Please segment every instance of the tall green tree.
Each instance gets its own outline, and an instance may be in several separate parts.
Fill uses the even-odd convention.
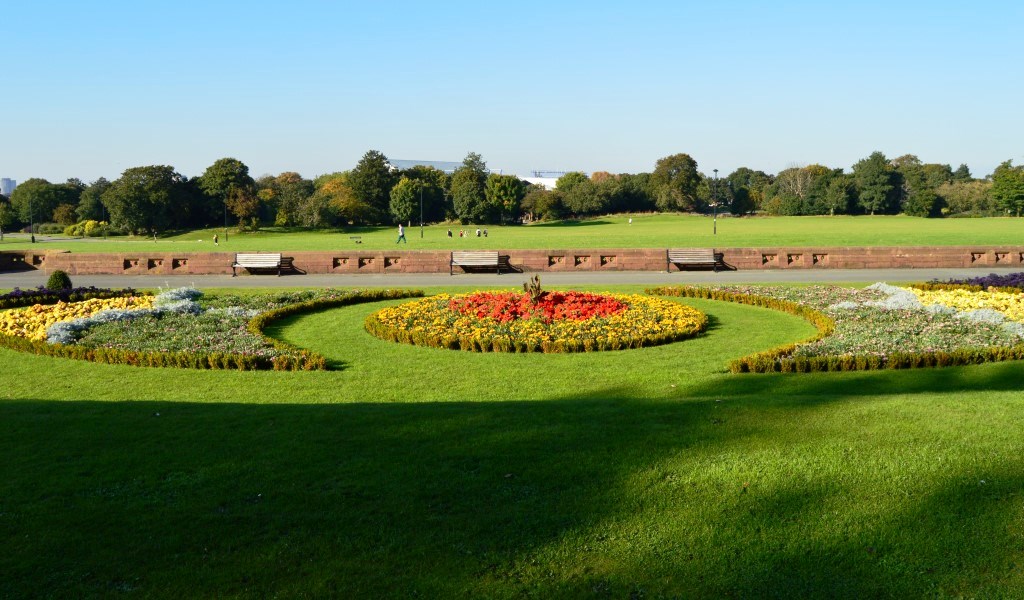
[[[79,221],[93,220],[98,221],[104,221],[107,219],[106,210],[102,203],[102,194],[110,187],[111,183],[102,176],[89,185],[82,191],[76,213]]]
[[[220,158],[208,167],[201,176],[197,178],[197,184],[203,195],[202,210],[202,218],[206,224],[215,224],[220,222],[224,219],[225,211],[230,210],[228,199],[233,196],[237,199],[254,197],[256,193],[256,187],[255,182],[249,174],[249,168],[242,162],[234,158]],[[236,206],[247,206],[246,202],[239,205],[236,201]]]
[[[277,176],[262,178],[257,182],[258,188],[257,196],[268,207],[275,225],[282,226],[297,226],[302,225],[307,221],[302,218],[303,207],[314,190],[313,182],[304,178],[296,172],[283,172]]]
[[[1024,166],[1013,166],[1011,160],[1007,160],[999,165],[992,174],[992,183],[991,194],[996,207],[1007,214],[1011,214],[1019,217],[1024,207]]]
[[[349,183],[351,173],[346,171],[323,175],[314,180],[314,195],[327,202],[331,208],[336,220],[345,225],[350,223],[356,225],[368,222],[373,213],[372,208],[357,198]]]
[[[420,182],[423,196],[423,217],[425,222],[436,222],[445,220],[450,215],[454,218],[454,211],[447,199],[450,186],[450,178],[445,172],[430,166],[417,165],[406,170],[401,174],[411,180]]]
[[[423,185],[420,181],[407,178],[403,176],[391,190],[390,195],[390,213],[395,223],[405,223],[411,225],[414,215],[419,215],[420,195]]]
[[[863,211],[873,215],[877,213],[886,214],[895,214],[898,210],[898,176],[895,169],[881,152],[876,151],[866,158],[859,161],[853,166],[852,173],[857,190],[858,204]]]
[[[968,182],[973,180],[970,170],[966,164],[960,164],[958,168],[953,172],[952,177],[954,181],[963,182]]]
[[[470,152],[463,161],[463,165],[455,171],[452,177],[451,186],[451,192],[454,210],[458,218],[462,223],[479,222],[487,222],[488,208],[486,202],[486,183],[487,173],[486,164],[478,153]]]
[[[60,184],[53,184],[44,179],[32,178],[17,186],[11,195],[10,200],[13,208],[22,222],[27,223],[31,222],[39,223],[52,221],[54,211],[60,204],[67,204],[77,206],[81,192],[78,180]]]
[[[111,184],[102,197],[103,204],[109,209],[112,225],[132,233],[146,233],[155,235],[180,225],[186,219],[182,209],[191,200],[188,181],[171,166],[157,165],[126,169],[120,178]]]
[[[523,184],[515,175],[505,175],[492,173],[487,178],[485,184],[485,200],[490,213],[498,212],[498,220],[503,223],[507,220],[513,220],[517,218],[520,210],[520,202],[523,196]]]
[[[350,173],[348,182],[357,200],[369,207],[374,222],[384,223],[389,220],[390,193],[398,178],[389,165],[387,157],[381,152],[374,150],[367,151],[356,166]]]
[[[698,188],[702,179],[697,167],[697,162],[687,154],[681,153],[658,159],[651,177],[651,184],[656,188],[656,204],[659,209],[665,211],[689,211],[698,210]]]

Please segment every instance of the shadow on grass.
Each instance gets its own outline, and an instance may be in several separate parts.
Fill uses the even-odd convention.
[[[848,503],[847,490],[825,479],[799,480],[782,472],[775,491],[746,495],[739,471],[726,477],[705,474],[716,463],[772,445],[804,407],[782,400],[719,403],[634,400],[626,390],[609,389],[597,394],[546,402],[296,405],[147,402],[6,402],[0,411],[0,541],[13,551],[0,556],[0,596],[105,596],[131,592],[157,596],[512,597],[667,595],[720,596],[920,596],[942,585],[971,585],[971,575],[1000,567],[1016,539],[1006,503],[1024,488],[1020,472],[998,474],[999,484],[984,490],[953,477],[935,482],[901,503],[901,511],[835,530],[822,526]],[[758,414],[762,401],[782,410]]]
[[[1024,376],[1024,361],[1008,361],[965,367],[959,367],[810,374],[744,374],[703,381],[686,388],[686,393],[695,398],[718,397],[743,397],[769,394],[774,397],[813,397],[821,401],[842,397],[846,398],[906,394],[988,391],[1017,391],[1021,389],[1021,381]]]

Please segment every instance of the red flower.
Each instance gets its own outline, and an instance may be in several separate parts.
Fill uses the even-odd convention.
[[[539,318],[546,322],[561,320],[586,320],[597,317],[607,317],[621,312],[628,308],[625,304],[609,296],[584,292],[547,292],[536,305],[531,300],[529,294],[516,292],[480,292],[452,299],[448,305],[451,310],[464,314],[472,314],[479,318],[489,317],[499,322],[503,323],[518,319]]]

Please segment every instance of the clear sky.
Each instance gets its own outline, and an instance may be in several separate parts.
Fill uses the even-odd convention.
[[[296,170],[306,177],[351,168],[369,148],[397,159],[461,160],[469,150],[481,153],[491,168],[526,176],[532,169],[628,172],[651,171],[657,158],[682,151],[696,158],[702,172],[726,174],[741,165],[770,172],[816,162],[845,169],[877,149],[891,158],[911,152],[926,162],[967,163],[975,176],[984,176],[1005,159],[1024,164],[1024,3],[1007,1],[715,2],[336,2],[301,0],[282,2],[155,1],[53,2],[4,2],[0,43],[0,176],[18,179],[115,178],[128,167],[167,163],[194,177],[219,157],[236,157],[256,176]]]

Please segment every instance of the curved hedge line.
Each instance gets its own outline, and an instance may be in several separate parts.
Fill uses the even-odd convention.
[[[973,284],[961,283],[946,283],[928,282],[926,283],[914,283],[907,286],[913,288],[925,291],[951,291],[962,290],[974,292],[990,291],[1017,294],[1023,293],[1020,288],[1011,286],[985,286]]]
[[[0,309],[17,308],[36,305],[51,305],[60,302],[77,302],[90,299],[107,299],[126,296],[138,296],[153,295],[149,292],[142,292],[129,288],[118,290],[90,287],[86,288],[76,288],[68,290],[51,290],[43,288],[31,290],[22,290],[18,289],[0,296]]]
[[[34,341],[20,337],[0,334],[0,347],[46,356],[75,359],[105,364],[121,364],[133,366],[236,370],[272,370],[281,371],[326,370],[326,359],[320,354],[295,347],[282,341],[266,337],[262,331],[269,323],[282,317],[334,307],[389,299],[423,296],[421,291],[389,290],[368,290],[338,298],[307,301],[262,313],[249,321],[248,328],[252,332],[271,342],[276,349],[289,353],[271,357],[265,357],[228,353],[146,352],[117,349],[97,348]]]
[[[264,329],[272,322],[289,316],[349,305],[386,300],[420,297],[424,295],[421,290],[398,290],[384,289],[382,290],[365,290],[346,296],[335,298],[317,299],[277,308],[257,315],[248,322],[247,329],[252,333],[260,336],[272,343],[275,348],[281,351],[295,353],[303,358],[301,370],[326,370],[326,360],[322,355],[298,348],[283,341],[268,337],[264,333]],[[301,369],[279,369],[274,365],[275,370],[299,370]]]
[[[668,286],[646,290],[646,292],[659,295],[689,297],[740,303],[783,311],[806,319],[818,328],[818,334],[811,338],[730,361],[729,370],[734,373],[853,371],[864,370],[900,369],[973,365],[982,363],[1024,359],[1024,344],[1008,347],[971,348],[948,351],[909,353],[893,353],[884,357],[876,355],[838,355],[807,357],[791,355],[797,345],[814,342],[832,333],[835,327],[835,321],[820,311],[789,301],[754,295],[740,294],[707,288]],[[931,289],[966,289],[958,284],[928,284],[954,287],[939,287]]]
[[[732,373],[785,371],[785,361],[781,359],[789,358],[798,345],[817,341],[832,334],[835,329],[835,320],[819,311],[791,301],[750,294],[743,294],[714,289],[684,286],[666,286],[644,290],[646,294],[685,297],[731,302],[761,307],[788,313],[805,319],[817,328],[817,334],[809,338],[736,359],[730,362],[728,368]]]

